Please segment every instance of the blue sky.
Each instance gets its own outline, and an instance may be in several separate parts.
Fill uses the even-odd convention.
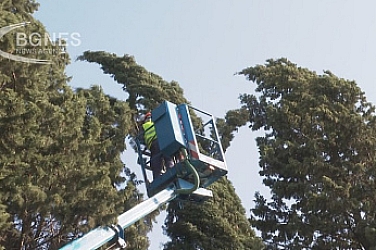
[[[74,77],[71,82],[72,87],[88,87],[95,84],[101,85],[105,92],[120,99],[125,99],[125,95],[119,86],[107,75],[103,75],[98,65],[75,61],[75,58],[87,50],[102,50],[120,55],[127,54],[135,56],[137,62],[148,70],[160,75],[167,81],[176,80],[184,90],[185,96],[191,101],[192,105],[222,118],[226,111],[239,107],[238,95],[242,93],[252,93],[254,85],[235,73],[247,67],[265,63],[267,59],[285,57],[302,67],[308,68],[322,74],[323,70],[329,70],[340,77],[356,81],[366,94],[368,101],[376,103],[374,79],[376,52],[376,2],[370,1],[332,0],[303,1],[299,0],[283,1],[271,0],[205,1],[128,1],[120,0],[106,1],[40,0],[41,6],[34,16],[42,22],[50,33],[79,33],[81,42],[79,46],[67,47],[73,63],[67,67],[67,74]],[[254,139],[258,135],[242,127],[226,154],[230,178],[247,211],[253,206],[254,192],[258,191],[267,196],[269,191],[262,185],[262,181],[258,174],[258,151]],[[152,245],[150,249],[158,249],[159,243],[164,237],[158,228],[162,225],[162,220],[151,235]],[[135,161],[127,162],[128,166],[137,168]]]

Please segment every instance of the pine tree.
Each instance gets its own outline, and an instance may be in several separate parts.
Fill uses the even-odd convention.
[[[83,53],[83,55],[78,57],[78,60],[83,60],[100,64],[102,69],[105,74],[109,74],[113,77],[115,81],[122,85],[123,90],[128,94],[127,102],[133,111],[148,111],[156,107],[164,100],[168,100],[174,103],[178,104],[187,102],[183,95],[183,91],[176,81],[165,82],[161,77],[153,73],[149,72],[143,67],[137,64],[133,56],[125,55],[121,57],[103,51],[93,52],[87,51]]]
[[[200,204],[190,202],[174,201],[170,203],[164,229],[166,233],[172,240],[165,244],[164,249],[168,250],[177,249],[221,249],[225,250],[238,249],[263,249],[262,243],[255,235],[245,215],[245,210],[242,206],[239,198],[235,192],[233,185],[224,177],[210,187],[213,192],[213,199]]]
[[[98,203],[102,208],[96,210],[109,216],[114,214],[118,215],[131,208],[141,202],[143,198],[136,186],[141,183],[130,170],[126,168],[120,157],[125,148],[125,138],[132,127],[132,119],[131,112],[127,104],[112,97],[106,96],[100,88],[94,86],[90,90],[84,89],[77,89],[77,95],[83,97],[87,100],[84,133],[86,138],[92,137],[97,139],[94,145],[90,145],[88,149],[92,154],[90,158],[92,163],[97,166],[92,174],[90,174],[90,179],[94,177],[96,181],[91,183],[90,188],[93,194],[91,198],[86,195],[86,199],[99,199],[105,201]],[[150,246],[146,235],[151,229],[151,221],[154,216],[149,216],[124,231],[127,242],[127,249],[146,249]],[[109,177],[106,181],[111,184],[119,190],[119,192],[113,192],[117,189],[103,187],[103,176]],[[111,221],[111,216],[108,220],[104,220],[100,225],[116,224],[116,221]],[[99,124],[102,129],[96,130],[98,135],[92,135],[93,128],[95,129]],[[123,187],[125,182],[124,173],[128,178],[125,188]],[[108,209],[113,207],[112,213],[108,215]],[[125,171],[121,177],[120,172],[124,169]],[[96,227],[94,223],[90,228]],[[100,165],[102,169],[98,171]],[[97,211],[92,211],[93,214]]]
[[[32,65],[1,58],[0,70],[1,98],[0,124],[1,141],[0,145],[1,151],[1,199],[5,212],[3,218],[7,218],[5,227],[1,227],[0,244],[8,249],[19,248],[17,249],[37,247],[37,242],[30,243],[35,236],[39,237],[43,234],[41,225],[37,226],[39,222],[47,218],[43,218],[46,207],[42,208],[47,198],[46,191],[46,186],[42,187],[35,183],[41,182],[48,183],[52,178],[47,178],[44,172],[46,168],[39,166],[43,160],[43,146],[49,143],[48,139],[42,132],[44,125],[57,120],[54,114],[54,107],[48,101],[47,94],[49,86],[48,82],[50,69],[58,71],[57,66],[39,65]],[[32,1],[3,1],[1,7],[1,27],[21,22],[32,21],[31,13],[36,10],[37,5]],[[10,53],[14,52],[16,43],[13,32],[3,37],[0,50]],[[33,26],[23,29],[27,32],[35,31],[38,27]],[[65,59],[57,56],[54,62],[64,61]],[[53,115],[47,118],[44,112]],[[43,28],[38,31],[43,32]]]
[[[231,183],[225,178],[212,186],[213,192],[215,196],[214,200],[204,204],[185,203],[183,208],[175,201],[169,203],[168,208],[168,214],[164,228],[167,235],[171,238],[171,242],[167,242],[164,249],[262,249],[262,245],[260,240],[256,238],[245,215],[245,211],[241,204],[239,197],[237,196]],[[128,95],[127,101],[135,113],[142,111],[147,111],[153,109],[160,103],[165,100],[178,104],[188,102],[183,95],[183,91],[176,81],[167,82],[157,75],[148,71],[137,63],[133,57],[126,55],[119,57],[114,54],[103,52],[93,52],[87,51],[78,59],[100,64],[101,68],[105,74],[109,74],[121,85]],[[232,131],[247,121],[243,120],[239,121],[234,119],[234,113],[229,113],[227,120],[232,120],[231,124],[226,127],[226,120],[220,120],[220,127],[222,138],[226,140],[228,146],[233,137]],[[197,117],[193,117],[193,123],[199,125],[200,121]]]
[[[107,96],[97,87],[87,90],[79,89],[76,94],[67,84],[69,79],[64,72],[69,60],[68,53],[58,53],[62,49],[55,43],[41,45],[40,49],[49,49],[57,53],[30,54],[24,57],[52,60],[50,65],[19,62],[0,57],[0,236],[0,247],[7,249],[56,249],[98,225],[106,225],[116,222],[116,216],[141,199],[138,190],[134,187],[137,183],[133,173],[121,162],[120,157],[125,148],[125,138],[132,126],[130,109],[126,103]],[[44,26],[30,16],[38,6],[34,1],[14,0],[0,3],[0,27],[27,21],[31,23],[20,31],[30,34],[34,32],[45,34]],[[10,32],[4,36],[0,44],[0,50],[16,55],[15,32]],[[148,243],[144,228],[142,234],[137,240],[129,239],[130,245],[137,249],[147,249]]]
[[[262,232],[262,237],[269,249],[375,249],[376,225],[375,217],[376,203],[375,180],[375,121],[374,106],[367,102],[364,94],[355,82],[339,78],[327,70],[321,76],[310,70],[298,67],[286,59],[267,60],[266,65],[259,65],[245,69],[239,73],[256,84],[257,95],[244,94],[241,99],[244,105],[241,110],[248,110],[252,130],[264,129],[265,136],[257,138],[260,155],[260,173],[266,186],[270,188],[272,196],[270,202],[260,194],[256,194],[256,206],[252,210],[252,224]]]

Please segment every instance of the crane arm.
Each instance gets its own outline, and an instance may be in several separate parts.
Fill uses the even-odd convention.
[[[152,212],[157,209],[164,204],[176,198],[176,190],[174,185],[173,185],[159,192],[150,198],[142,202],[129,210],[118,216],[118,227],[124,229],[128,227],[139,220]],[[92,230],[83,236],[69,243],[61,248],[59,250],[87,250],[96,249],[102,246],[116,237],[117,237],[116,231],[112,228],[108,226],[102,226]]]

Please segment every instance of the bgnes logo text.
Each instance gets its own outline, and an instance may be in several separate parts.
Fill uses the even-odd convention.
[[[16,47],[14,54],[10,53],[0,50],[0,56],[11,60],[28,63],[45,64],[50,64],[53,62],[50,60],[45,60],[34,58],[30,58],[26,56],[32,54],[35,56],[43,54],[53,54],[64,53],[64,51],[56,48],[56,47],[61,48],[68,46],[78,46],[81,44],[80,35],[78,32],[69,33],[65,32],[54,33],[52,37],[47,33],[41,34],[36,32],[29,34],[24,33],[26,32],[17,32],[15,37]],[[10,32],[14,30],[23,27],[31,23],[29,22],[23,22],[25,23],[14,24],[10,25],[0,28],[0,44],[1,42],[1,38]],[[56,45],[55,48],[48,48],[47,45],[49,44]]]

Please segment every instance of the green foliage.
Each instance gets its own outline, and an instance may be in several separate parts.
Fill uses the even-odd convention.
[[[41,55],[24,55],[41,59],[48,59],[52,61],[52,65],[30,64],[13,61],[0,57],[0,235],[0,248],[11,249],[57,249],[62,245],[98,225],[106,225],[116,222],[116,216],[127,208],[128,203],[134,204],[139,202],[142,197],[134,187],[137,182],[130,170],[125,167],[120,158],[121,154],[125,149],[125,138],[132,126],[132,119],[129,107],[126,103],[105,95],[98,86],[87,90],[79,89],[75,92],[67,85],[69,79],[64,72],[69,59],[67,54],[45,54]],[[1,1],[0,8],[1,16],[0,27],[25,21],[32,21],[23,30],[28,33],[35,32],[42,34],[46,32],[43,26],[34,20],[30,14],[38,7],[34,1]],[[9,33],[2,39],[1,50],[11,53],[15,53],[14,33]],[[145,249],[148,243],[144,229],[138,239],[147,243],[143,247],[134,249]],[[47,48],[61,49],[52,44],[48,44]],[[150,222],[146,221],[144,228],[148,229]]]
[[[164,228],[166,233],[172,240],[165,245],[165,249],[262,249],[262,243],[254,234],[246,218],[244,209],[230,182],[225,178],[213,185],[213,193],[217,195],[215,199],[205,204],[185,203],[181,208],[178,202],[171,202],[168,206],[168,214]],[[183,95],[183,91],[176,82],[166,82],[159,76],[148,71],[136,63],[133,57],[126,55],[121,57],[105,52],[93,52],[87,51],[78,59],[100,64],[104,73],[109,74],[121,85],[128,95],[127,101],[135,114],[153,109],[165,99],[177,104],[188,103]],[[228,114],[225,120],[219,120],[218,124],[224,144],[227,147],[232,139],[232,132],[238,127],[246,123],[248,116],[241,118],[237,117],[237,113],[249,114],[243,110]],[[193,122],[199,129],[201,121],[193,115]],[[227,124],[227,120],[232,123]]]
[[[225,151],[230,145],[230,143],[234,138],[234,131],[237,131],[239,127],[243,126],[247,123],[249,119],[249,115],[248,110],[243,107],[243,108],[236,110],[231,110],[226,113],[225,119],[217,119],[217,123],[216,125],[218,129],[219,132],[218,132],[221,138],[222,147]]]
[[[115,222],[116,215],[124,209],[124,191],[118,191],[114,186],[123,183],[124,179],[119,176],[124,167],[120,160],[120,154],[124,149],[124,142],[127,126],[125,122],[127,105],[116,102],[110,103],[109,98],[96,88],[86,92],[95,98],[82,97],[83,89],[76,95],[67,87],[58,92],[46,90],[38,91],[29,87],[30,97],[36,100],[27,100],[21,93],[9,89],[3,90],[1,124],[1,167],[2,178],[0,183],[3,200],[14,226],[7,230],[8,237],[4,239],[4,245],[8,248],[22,246],[27,249],[48,247],[52,249],[90,229],[99,224],[107,224]],[[96,104],[101,108],[94,113],[88,111],[96,109]],[[102,95],[102,99],[96,99],[96,95]],[[39,81],[33,81],[37,87]],[[46,244],[39,245],[41,241]]]
[[[191,202],[173,201],[168,207],[168,215],[166,219],[164,228],[166,233],[172,240],[164,245],[164,249],[168,250],[173,249],[260,249],[264,249],[261,240],[256,237],[249,223],[244,215],[245,211],[238,196],[236,194],[231,182],[224,178],[210,186],[213,192],[214,198],[199,205]]]
[[[101,51],[97,52],[85,51],[82,56],[78,57],[78,60],[83,60],[100,64],[102,69],[105,74],[110,74],[119,84],[123,85],[123,89],[128,95],[127,102],[133,110],[144,110],[148,111],[153,109],[164,100],[168,100],[176,104],[187,103],[187,101],[183,96],[183,91],[176,81],[168,82],[164,81],[161,77],[153,73],[149,72],[143,67],[137,64],[133,56],[125,55],[119,58],[117,55]]]
[[[22,21],[26,21],[30,19],[32,19],[31,14],[35,12],[38,9],[39,5],[35,0],[2,0],[0,4],[0,12],[4,18],[7,15],[12,16],[16,18],[22,19]],[[0,26],[0,27],[4,27],[5,26]]]
[[[0,57],[0,244],[0,249],[57,249],[96,226],[116,223],[116,216],[139,203],[144,199],[136,187],[140,182],[119,158],[125,149],[125,137],[134,134],[133,114],[149,111],[165,100],[177,103],[188,103],[178,83],[174,81],[168,82],[137,64],[133,57],[126,55],[120,57],[104,52],[85,52],[79,59],[100,64],[104,73],[112,75],[128,94],[127,102],[123,102],[104,94],[100,87],[72,90],[67,83],[70,79],[63,73],[70,59],[66,53],[55,53],[30,54],[24,56],[52,60],[52,65],[30,64],[13,61]],[[213,186],[215,199],[203,205],[186,204],[189,209],[182,210],[171,202],[169,217],[183,225],[186,242],[182,242],[179,230],[174,230],[175,221],[166,222],[165,229],[171,240],[165,247],[170,249],[175,244],[187,249],[211,249],[215,247],[222,249],[262,249],[261,242],[254,234],[245,216],[245,211],[230,182],[224,178]],[[35,32],[45,35],[46,29],[30,15],[37,10],[38,4],[32,0],[5,0],[0,3],[0,27],[28,21],[32,23],[21,29],[28,34]],[[150,246],[146,235],[151,229],[157,212],[144,218],[126,230],[128,249],[146,249]],[[242,108],[227,115],[225,120],[218,121],[225,149],[229,146],[233,136],[233,131],[247,122],[247,110]],[[10,32],[1,39],[0,50],[16,54],[15,32]],[[53,44],[44,44],[41,49],[53,49],[57,52],[62,49]],[[200,118],[193,117],[194,124],[200,127]],[[373,228],[367,228],[367,234],[373,236]],[[33,48],[29,43],[25,48]],[[198,215],[205,215],[201,220]]]
[[[241,95],[242,108],[249,111],[252,130],[265,129],[265,136],[257,138],[260,155],[260,175],[264,177],[263,183],[270,188],[272,194],[271,201],[267,201],[262,195],[256,194],[256,206],[252,211],[251,223],[262,232],[262,238],[270,249],[375,249],[374,231],[376,227],[375,214],[376,209],[375,176],[375,148],[376,144],[374,106],[367,102],[364,94],[354,82],[338,78],[328,71],[321,75],[297,66],[285,59],[268,60],[266,65],[259,65],[245,69],[239,73],[256,84],[257,97],[253,95]]]

